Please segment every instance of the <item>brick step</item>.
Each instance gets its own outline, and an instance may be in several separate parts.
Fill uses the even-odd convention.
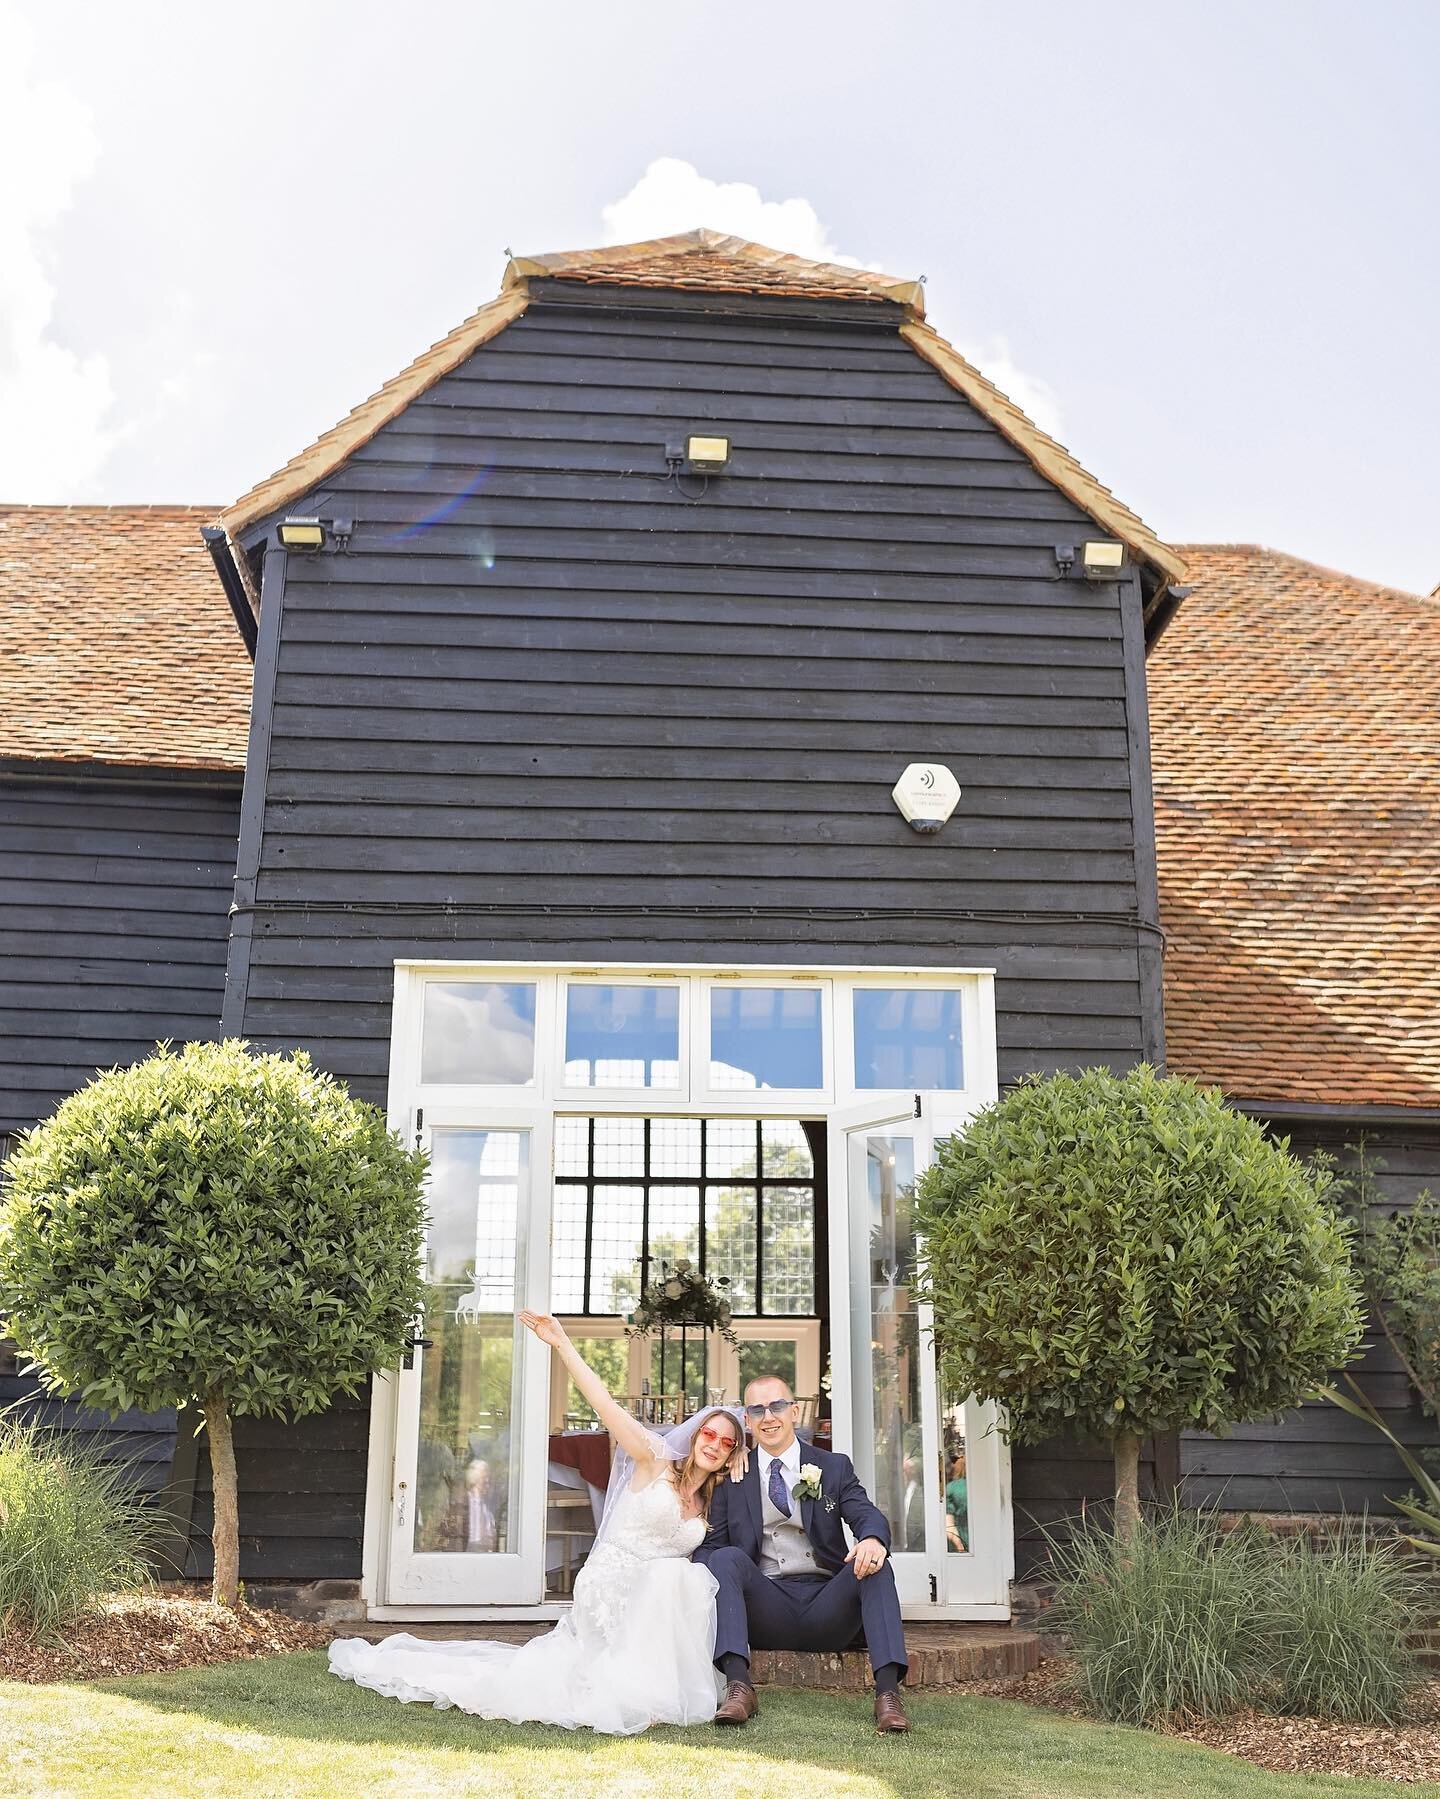
[[[959,1624],[910,1624],[905,1632],[910,1661],[907,1688],[944,1687],[968,1681],[1018,1677],[1040,1666],[1042,1641],[1037,1633],[1007,1625]],[[755,1685],[843,1691],[865,1691],[870,1687],[870,1666],[863,1652],[828,1653],[787,1651],[757,1651],[752,1665]],[[550,1629],[551,1625],[527,1622],[382,1624],[369,1621],[339,1627],[337,1634],[358,1636],[373,1642],[401,1630],[420,1638],[521,1643]]]

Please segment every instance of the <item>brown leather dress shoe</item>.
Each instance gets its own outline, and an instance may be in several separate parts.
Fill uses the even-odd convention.
[[[758,1713],[758,1703],[754,1687],[747,1682],[732,1680],[728,1684],[723,1698],[713,1720],[716,1725],[727,1726],[739,1726],[744,1724]]]
[[[875,1729],[880,1733],[901,1733],[909,1731],[910,1725],[898,1692],[876,1693],[874,1704]]]

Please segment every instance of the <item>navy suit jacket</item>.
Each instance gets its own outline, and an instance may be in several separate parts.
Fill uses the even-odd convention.
[[[817,1465],[821,1472],[821,1497],[799,1501],[801,1521],[821,1569],[832,1573],[842,1568],[848,1552],[841,1521],[848,1525],[856,1540],[875,1537],[889,1550],[892,1536],[886,1519],[869,1498],[848,1457],[801,1442],[801,1465]],[[715,1551],[728,1546],[739,1547],[758,1563],[762,1549],[763,1529],[758,1449],[752,1447],[747,1473],[739,1484],[724,1479],[713,1493],[707,1534],[692,1558],[704,1564]]]

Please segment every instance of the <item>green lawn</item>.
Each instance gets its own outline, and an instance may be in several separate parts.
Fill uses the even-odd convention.
[[[865,1699],[796,1692],[762,1695],[762,1716],[741,1732],[663,1729],[622,1741],[544,1728],[498,1725],[382,1699],[329,1677],[322,1655],[312,1653],[114,1682],[33,1687],[0,1681],[0,1766],[6,1798],[225,1795],[227,1799],[349,1799],[349,1795],[545,1795],[550,1799],[653,1795],[660,1799],[832,1799],[921,1799],[921,1795],[1001,1795],[1008,1799],[1204,1799],[1205,1795],[1289,1799],[1330,1790],[1359,1799],[1394,1799],[1399,1789],[1382,1782],[1275,1776],[1223,1755],[1136,1731],[1079,1723],[1005,1701],[918,1695],[909,1704],[915,1730],[909,1738],[876,1738]]]

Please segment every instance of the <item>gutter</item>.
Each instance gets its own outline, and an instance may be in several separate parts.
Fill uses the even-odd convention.
[[[1156,591],[1144,613],[1145,642],[1147,651],[1153,648],[1174,617],[1182,602],[1192,594],[1194,587],[1163,583]]]
[[[250,659],[254,662],[258,638],[258,625],[248,597],[235,565],[225,529],[217,526],[201,527],[201,535],[210,553]]]

